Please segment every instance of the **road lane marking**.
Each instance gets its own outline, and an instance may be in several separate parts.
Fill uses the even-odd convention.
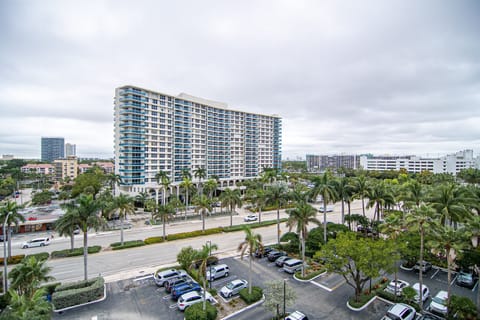
[[[429,278],[433,279],[437,274],[440,270],[441,269],[437,269],[436,272]]]
[[[132,281],[139,281],[151,278],[153,278],[153,274],[151,274],[149,275],[137,278],[136,278]]]
[[[454,284],[457,277],[456,275],[453,280],[452,280],[450,284],[452,284],[450,285]]]

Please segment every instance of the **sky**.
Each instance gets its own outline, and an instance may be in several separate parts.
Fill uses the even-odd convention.
[[[284,159],[304,158],[306,154],[397,154],[442,155],[471,148],[477,156],[480,152],[480,1],[353,0],[349,1],[208,1],[87,1],[17,1],[1,0],[0,5],[0,154],[11,154],[23,158],[40,158],[40,141],[42,136],[65,137],[66,142],[76,144],[78,157],[113,158],[113,100],[115,87],[130,84],[173,95],[183,92],[207,99],[225,102],[232,109],[249,112],[281,115],[283,123],[282,151]]]

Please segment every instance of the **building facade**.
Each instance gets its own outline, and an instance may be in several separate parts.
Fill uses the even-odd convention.
[[[53,175],[55,172],[55,167],[51,164],[28,164],[26,165],[21,167],[21,172],[24,173],[33,173],[47,175]]]
[[[51,162],[57,159],[63,158],[65,157],[64,148],[65,148],[64,143],[64,138],[56,137],[41,137],[41,161]]]
[[[76,156],[76,145],[74,144],[66,143],[65,146],[65,156],[67,157],[72,156]]]
[[[75,156],[71,156],[66,158],[54,160],[53,165],[54,163],[55,169],[55,177],[57,181],[61,181],[66,179],[67,177],[71,180],[73,180],[77,177],[78,173],[78,160]]]
[[[356,155],[306,155],[306,159],[307,169],[310,172],[323,172],[328,169],[335,171],[341,168],[356,169],[360,166],[360,158]]]
[[[166,172],[175,186],[182,180],[182,172],[187,169],[192,175],[197,168],[205,169],[207,177],[217,177],[221,184],[233,185],[240,180],[257,177],[265,167],[281,169],[281,140],[282,126],[280,117],[245,112],[229,109],[227,104],[208,100],[184,94],[174,96],[133,86],[123,86],[115,90],[115,174],[120,175],[122,180],[121,189],[126,192],[138,193],[152,187],[158,187],[155,176],[160,171]]]
[[[459,173],[461,170],[469,168],[480,168],[480,157],[475,158],[473,155],[473,150],[465,150],[441,157],[429,157],[407,156],[360,156],[360,164],[363,169],[374,171],[383,171],[404,169],[411,173],[419,173],[423,171],[428,171],[436,174],[439,173],[447,173],[455,175]]]

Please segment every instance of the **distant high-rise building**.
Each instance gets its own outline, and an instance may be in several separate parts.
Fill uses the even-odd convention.
[[[359,157],[355,155],[306,155],[307,171],[313,171],[322,172],[328,169],[336,171],[341,168],[356,169],[359,167]]]
[[[53,161],[55,168],[55,177],[57,181],[65,180],[68,176],[69,179],[73,180],[77,177],[78,173],[78,161],[76,157],[74,156],[70,156],[70,157],[59,159],[57,159]]]
[[[67,157],[72,156],[76,156],[76,145],[74,144],[66,143],[65,146],[65,156]]]
[[[41,137],[41,160],[51,162],[54,160],[62,158],[65,156],[64,138],[58,137]]]

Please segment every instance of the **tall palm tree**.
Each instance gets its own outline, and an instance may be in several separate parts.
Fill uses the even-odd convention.
[[[11,280],[11,289],[15,290],[19,295],[32,296],[34,291],[42,283],[51,281],[55,279],[54,277],[48,275],[52,268],[46,265],[46,260],[38,260],[34,257],[29,257],[22,260],[21,263],[9,272],[8,276]]]
[[[266,196],[265,198],[266,202],[272,205],[276,208],[277,212],[277,244],[281,243],[280,242],[280,232],[281,234],[280,225],[280,216],[279,211],[282,206],[287,202],[288,197],[286,185],[277,183],[277,184],[272,185],[267,188]]]
[[[243,256],[248,249],[249,261],[249,270],[248,293],[252,295],[252,262],[254,254],[258,249],[263,251],[263,247],[262,238],[260,234],[255,234],[248,226],[244,226],[245,240],[239,244],[238,249],[241,253],[241,259],[243,259]]]
[[[147,192],[141,192],[135,196],[135,200],[140,203],[142,204],[142,208],[145,210],[147,200],[150,198],[150,194]]]
[[[445,225],[454,225],[455,228],[457,223],[467,219],[471,214],[467,209],[468,197],[467,199],[465,189],[462,189],[452,183],[447,183],[441,185],[433,190],[432,195],[429,200],[432,206],[440,215],[441,222]]]
[[[106,178],[107,181],[110,185],[112,192],[112,196],[115,197],[115,192],[116,186],[120,185],[122,182],[121,176],[117,174],[112,173],[112,174],[107,175]]]
[[[182,179],[183,179],[187,178],[191,180],[192,178],[192,176],[189,169],[185,168],[183,169],[182,169],[181,173]]]
[[[13,225],[18,226],[20,222],[25,222],[24,216],[18,212],[18,207],[16,203],[17,202],[7,201],[5,205],[0,208],[0,222],[2,226],[5,221],[6,217],[8,216],[6,223],[8,234],[3,236],[8,238],[8,257],[11,258],[11,226]]]
[[[84,280],[88,280],[87,264],[88,264],[88,231],[91,227],[92,229],[97,230],[104,225],[104,221],[102,217],[98,214],[100,210],[100,205],[98,201],[93,199],[93,195],[85,195],[81,194],[77,201],[78,206],[74,212],[74,217],[77,224],[83,232],[83,242],[84,264]]]
[[[78,227],[75,220],[74,211],[75,210],[74,206],[66,205],[62,207],[68,211],[58,219],[56,220],[55,225],[55,229],[60,236],[66,236],[70,237],[70,243],[72,252],[74,249],[74,232]]]
[[[334,182],[335,190],[339,200],[341,201],[341,223],[344,224],[345,222],[345,203],[349,204],[353,195],[354,189],[349,178],[347,177],[343,177]]]
[[[447,305],[451,304],[450,303],[451,293],[451,272],[452,266],[456,258],[456,256],[460,254],[462,250],[468,246],[468,241],[470,236],[468,231],[463,228],[455,229],[447,225],[442,224],[438,224],[432,228],[432,239],[430,243],[430,247],[434,250],[436,250],[445,254],[447,260],[448,284],[448,300]]]
[[[249,200],[255,207],[258,211],[259,216],[259,220],[257,221],[261,222],[262,220],[262,208],[266,203],[266,194],[263,188],[258,188],[256,189],[250,189],[247,191],[249,194],[248,196]]]
[[[353,184],[355,188],[355,195],[359,197],[362,201],[362,211],[364,217],[365,215],[365,201],[364,201],[368,191],[369,187],[368,179],[365,175],[361,175],[357,177],[354,180]]]
[[[200,213],[202,220],[202,230],[204,233],[205,229],[205,217],[207,213],[212,211],[212,207],[211,200],[204,195],[195,198],[194,201],[195,207],[196,205],[195,211]]]
[[[162,221],[163,227],[163,240],[166,240],[166,222],[169,221],[172,216],[175,212],[175,208],[172,205],[168,204],[166,205],[162,205],[158,206],[158,210],[153,214],[152,213],[152,218],[156,220],[156,219],[160,219]]]
[[[418,207],[411,213],[407,214],[405,221],[406,226],[414,230],[418,230],[420,237],[420,248],[419,261],[422,267],[423,263],[424,245],[425,234],[426,230],[429,230],[435,220],[436,213],[434,209],[430,206],[424,205]],[[421,267],[419,270],[420,296],[420,300],[419,302],[421,309],[423,306],[422,292],[423,280],[423,271]]]
[[[170,184],[170,180],[167,172],[163,171],[160,171],[156,173],[155,178],[156,181],[159,186],[161,184],[163,187],[163,194],[165,200],[166,187],[165,189],[166,180],[167,182],[168,180],[168,185]],[[156,200],[157,202],[158,205],[158,196]],[[165,204],[165,201],[163,201],[163,204]]]
[[[111,214],[112,215],[116,213],[120,220],[120,224],[121,238],[120,240],[122,247],[124,243],[124,219],[130,214],[135,214],[135,208],[133,204],[133,199],[129,196],[124,194],[120,194],[119,196],[115,198],[113,204]]]
[[[414,207],[419,208],[420,204],[424,202],[426,194],[425,186],[416,180],[413,180],[406,183],[402,191],[401,198],[403,201],[405,207],[409,208]]]
[[[175,216],[178,216],[178,211],[184,209],[185,207],[183,203],[178,196],[173,196],[175,197],[170,198],[169,203],[175,210]]]
[[[10,300],[9,308],[8,308],[1,314],[7,319],[29,319],[46,320],[51,318],[52,304],[48,302],[45,298],[47,292],[45,288],[35,289],[31,296],[23,295],[18,294],[15,290],[9,290]]]
[[[167,190],[169,190],[171,183],[170,178],[167,176],[161,178],[161,184],[163,188],[163,199],[162,204],[165,205],[166,205],[166,202]]]
[[[394,202],[393,194],[388,190],[384,181],[380,181],[373,184],[367,191],[366,195],[369,200],[366,207],[368,208],[375,207],[375,210],[373,219],[375,219],[375,215],[377,217],[377,221],[380,221],[381,217],[383,214],[383,209],[388,201],[389,203]]]
[[[287,221],[287,225],[290,232],[292,228],[296,227],[296,231],[299,235],[301,239],[302,252],[301,252],[303,264],[302,269],[302,277],[306,276],[305,275],[305,243],[308,232],[308,224],[313,223],[319,225],[322,223],[316,218],[317,210],[309,204],[305,202],[301,202],[293,209],[288,211],[289,217]]]
[[[191,180],[191,179],[186,176],[185,176],[180,184],[180,187],[183,188],[183,189],[185,193],[185,221],[187,218],[187,212],[189,204],[189,191],[193,188],[193,184]]]
[[[324,243],[327,243],[327,221],[326,216],[327,208],[327,204],[333,201],[338,197],[336,193],[335,188],[332,177],[330,176],[329,172],[325,172],[323,175],[313,178],[314,186],[311,190],[311,198],[316,199],[318,195],[322,195],[323,207],[323,213],[324,217],[323,221],[324,227]]]
[[[222,192],[220,196],[221,204],[224,207],[228,207],[230,211],[230,226],[234,225],[233,224],[233,212],[234,214],[236,206],[241,207],[242,205],[242,201],[239,189],[231,190],[233,189],[227,188]]]
[[[204,187],[205,192],[207,192],[210,199],[211,198],[212,200],[215,191],[216,191],[218,184],[217,180],[213,179],[210,179],[206,181],[203,187]]]
[[[198,168],[194,170],[194,177],[198,179],[199,181],[199,187],[198,194],[203,194],[203,188],[202,183],[203,179],[205,179],[207,175],[206,174],[206,169],[202,167],[198,167]]]
[[[200,260],[199,273],[200,276],[202,280],[203,286],[203,310],[206,310],[206,294],[207,272],[208,260],[212,257],[211,252],[215,250],[218,250],[218,246],[209,242],[208,243],[202,246],[202,249],[197,251],[196,255],[195,260]]]

